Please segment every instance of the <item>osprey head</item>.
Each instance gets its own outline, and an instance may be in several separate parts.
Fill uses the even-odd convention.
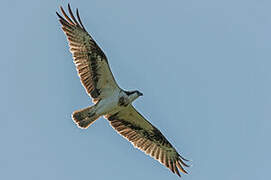
[[[128,98],[130,101],[131,102],[138,98],[139,96],[143,96],[143,93],[142,93],[137,90],[133,91],[125,91],[125,92],[128,97]]]

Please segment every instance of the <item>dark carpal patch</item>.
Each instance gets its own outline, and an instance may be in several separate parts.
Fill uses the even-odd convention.
[[[118,118],[118,114],[116,113],[108,118],[109,122],[110,120],[112,123],[111,123],[114,128],[118,129],[119,126],[124,126],[136,132],[142,136],[143,137],[153,142],[156,142],[157,146],[163,145],[164,146],[171,148],[172,146],[169,142],[156,127],[152,126],[153,128],[152,130],[148,130],[148,131],[139,126],[137,126],[131,123],[124,120]],[[114,121],[113,123],[112,121]]]
[[[172,146],[169,142],[162,134],[158,129],[154,127],[154,129],[153,129],[151,134],[150,135],[151,137],[149,138],[153,139],[158,142],[162,144],[162,145],[166,145],[168,147],[172,147]]]
[[[100,93],[100,89],[97,88],[97,85],[99,80],[99,76],[100,76],[98,72],[98,65],[97,61],[98,61],[96,53],[93,54],[89,53],[88,54],[90,60],[91,74],[93,76],[91,76],[93,84],[93,89],[90,93],[91,97],[95,98],[99,97]]]
[[[91,90],[90,96],[91,94],[91,97],[95,98],[99,97],[100,93],[100,90],[96,88],[94,88],[92,92]]]
[[[111,121],[115,120],[117,118],[118,114],[119,113],[116,113],[108,117],[108,120]]]

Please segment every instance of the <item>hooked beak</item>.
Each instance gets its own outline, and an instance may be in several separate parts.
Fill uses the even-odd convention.
[[[143,93],[139,92],[139,96],[143,96]]]

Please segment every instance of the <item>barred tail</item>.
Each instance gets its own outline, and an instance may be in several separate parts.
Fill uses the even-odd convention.
[[[72,117],[74,121],[77,125],[80,128],[85,129],[89,127],[93,122],[99,118],[99,116],[97,116],[95,112],[96,108],[96,106],[92,106],[90,107],[89,107],[79,110],[73,112]]]

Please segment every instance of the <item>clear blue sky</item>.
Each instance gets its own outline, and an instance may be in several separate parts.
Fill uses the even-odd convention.
[[[105,119],[101,118],[87,130],[78,129],[71,119],[71,112],[92,104],[80,83],[63,33],[55,13],[62,4],[66,9],[68,1],[74,8],[79,7],[82,20],[85,26],[105,52],[117,81],[122,88],[129,90],[138,89],[145,94],[133,104],[151,122],[159,128],[162,132],[184,157],[193,160],[193,167],[189,168],[190,175],[184,176],[185,180],[256,180],[264,180],[271,179],[270,171],[271,151],[270,139],[271,135],[271,34],[271,1],[263,0],[229,0],[225,1],[211,0],[174,0],[170,1],[144,0],[131,1],[123,0],[106,1],[102,0],[39,1],[35,0],[21,1],[17,0],[9,1],[1,2],[1,67],[0,76],[2,85],[0,90],[1,98],[0,107],[2,111],[0,131],[0,179],[51,180],[97,179],[101,180],[110,179],[128,180],[149,179],[179,179],[158,162],[136,149],[132,145],[113,130]]]

